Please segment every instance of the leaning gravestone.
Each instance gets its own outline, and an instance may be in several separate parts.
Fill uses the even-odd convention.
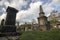
[[[14,8],[8,6],[7,11],[6,9],[7,14],[6,18],[5,25],[2,25],[0,29],[0,36],[15,36],[20,34],[16,31],[15,21],[16,19],[16,13],[19,11]]]

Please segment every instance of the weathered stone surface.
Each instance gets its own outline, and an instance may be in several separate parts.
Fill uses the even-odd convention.
[[[0,37],[0,40],[16,40],[20,37],[18,36],[9,36],[5,37]]]
[[[6,9],[7,14],[6,18],[5,25],[15,25],[16,15],[16,13],[19,11],[14,8],[8,6],[7,11]]]
[[[19,11],[14,8],[8,6],[7,11],[6,9],[7,14],[5,24],[4,26],[3,23],[4,19],[2,22],[2,26],[0,26],[0,37],[7,36],[16,36],[20,35],[19,32],[16,31],[15,21],[16,19],[16,13]]]
[[[5,37],[0,37],[0,40],[9,40]]]
[[[40,6],[40,11],[38,19],[38,23],[39,25],[38,29],[44,31],[50,28],[50,24],[48,22],[47,17],[46,17],[44,12],[43,11],[42,6]]]
[[[5,26],[1,26],[1,32],[3,33],[5,33],[8,32],[6,33],[11,32],[16,32],[16,26],[12,25],[3,25]]]

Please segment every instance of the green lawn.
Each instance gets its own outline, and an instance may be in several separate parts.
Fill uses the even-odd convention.
[[[33,31],[25,32],[20,36],[19,40],[60,40],[60,30],[56,29],[55,30],[45,31]]]

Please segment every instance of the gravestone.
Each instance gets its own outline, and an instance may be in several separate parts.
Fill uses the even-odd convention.
[[[14,8],[8,6],[7,11],[6,9],[7,14],[6,18],[5,25],[15,25],[16,13],[19,11]]]
[[[16,19],[16,13],[19,11],[14,8],[8,6],[7,11],[6,9],[7,14],[6,18],[5,25],[1,26],[0,32],[0,36],[15,36],[20,34],[16,31],[15,21]]]

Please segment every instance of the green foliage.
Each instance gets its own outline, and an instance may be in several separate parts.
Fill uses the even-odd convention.
[[[54,20],[50,20],[50,22],[52,26],[57,26],[55,25],[59,22],[55,19]]]
[[[60,40],[60,30],[56,29],[56,30],[44,31],[33,31],[25,32],[20,36],[19,40]]]

